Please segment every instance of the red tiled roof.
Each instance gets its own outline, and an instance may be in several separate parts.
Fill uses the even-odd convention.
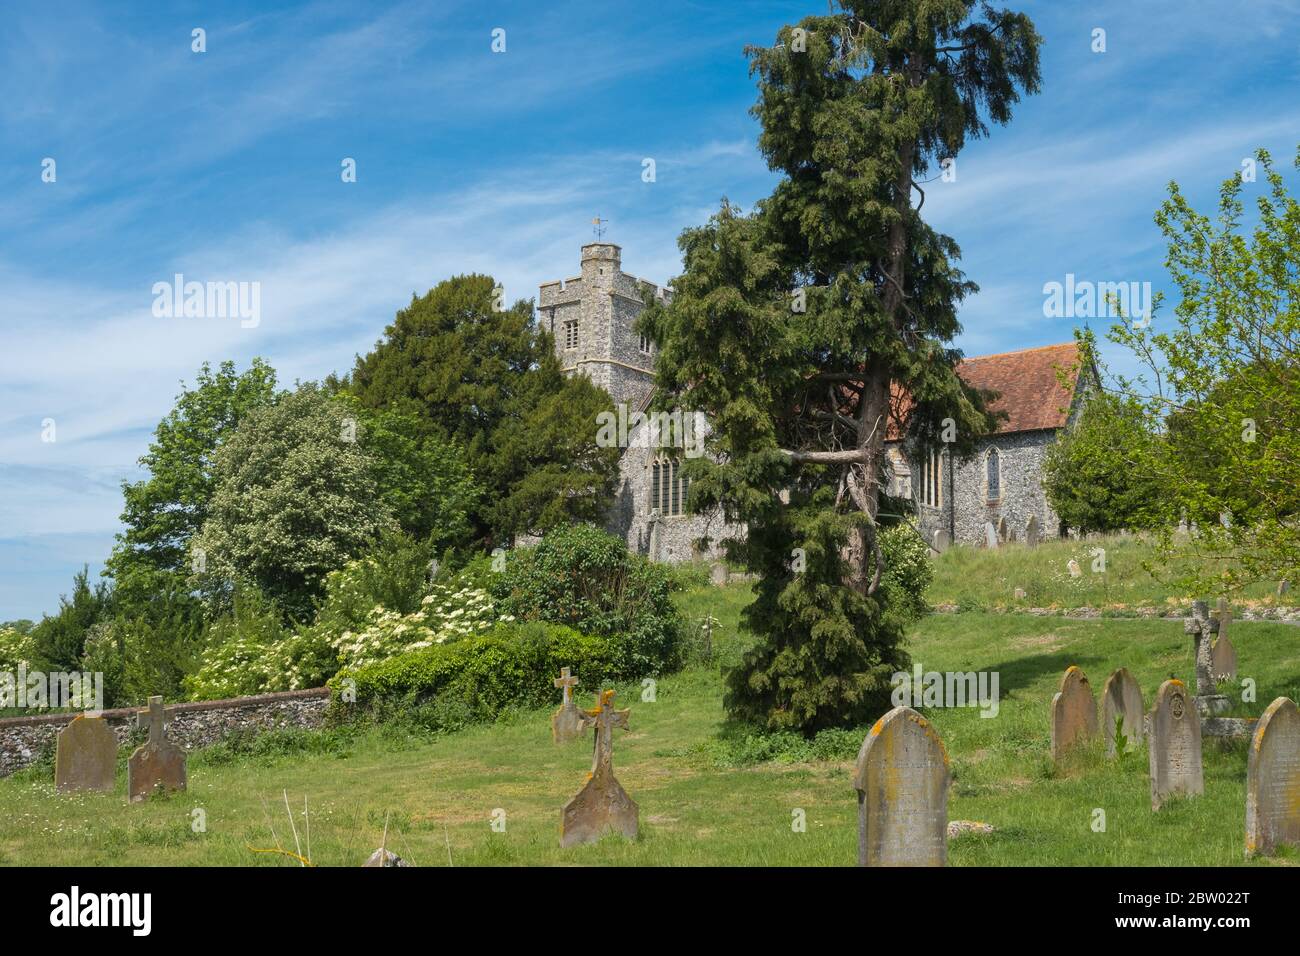
[[[989,405],[991,412],[1006,412],[1006,418],[999,417],[994,435],[1065,427],[1078,375],[1079,353],[1077,343],[1071,342],[1024,350],[963,359],[956,367],[957,374],[969,385],[977,389],[997,392],[998,396]],[[887,433],[887,441],[898,441],[910,408],[907,394],[896,385],[891,391],[892,414]],[[1074,370],[1070,386],[1063,386],[1057,375],[1057,369]]]
[[[1007,419],[998,421],[997,434],[1061,428],[1066,424],[1078,375],[1079,351],[1076,343],[1072,342],[1036,348],[963,359],[955,370],[966,383],[978,389],[996,391],[1000,396],[991,403],[991,410],[1007,413]],[[1062,385],[1057,370],[1070,370],[1069,385]]]

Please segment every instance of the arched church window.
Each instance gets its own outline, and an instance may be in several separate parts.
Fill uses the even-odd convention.
[[[935,451],[922,454],[920,465],[921,500],[924,505],[935,508],[942,507],[942,458],[940,452]]]
[[[684,514],[689,488],[689,478],[682,474],[679,462],[672,458],[664,456],[653,460],[651,464],[649,505],[651,510],[658,510],[662,516],[675,516]]]
[[[991,448],[986,458],[986,473],[987,493],[988,501],[1000,500],[1000,458],[997,448]]]

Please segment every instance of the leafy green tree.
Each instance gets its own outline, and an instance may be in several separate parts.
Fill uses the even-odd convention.
[[[183,677],[196,668],[206,640],[206,627],[196,601],[184,580],[174,573],[155,576],[158,587],[145,601],[138,601],[128,608],[119,608],[112,618],[102,618],[88,630],[81,665],[82,670],[104,673],[106,706],[140,706],[154,693],[175,700],[183,695]]]
[[[1144,405],[1150,427],[1166,432],[1169,452],[1156,460],[1166,557],[1174,556],[1173,530],[1181,518],[1197,525],[1192,544],[1212,560],[1196,563],[1183,583],[1200,590],[1231,589],[1252,581],[1300,578],[1300,385],[1300,200],[1291,194],[1267,151],[1259,150],[1255,158],[1264,175],[1257,186],[1236,172],[1222,184],[1216,218],[1195,211],[1176,183],[1154,218],[1168,241],[1166,264],[1180,295],[1170,325],[1157,314],[1147,326],[1124,319],[1111,330],[1112,340],[1132,349],[1145,371],[1132,379],[1117,377],[1117,388]],[[1244,223],[1246,197],[1253,194],[1253,224]]]
[[[114,592],[107,582],[98,582],[93,586],[89,583],[88,568],[84,567],[75,576],[71,597],[61,595],[59,610],[53,615],[47,615],[31,630],[31,640],[38,663],[48,670],[74,671],[79,668],[88,633],[96,624],[111,617],[114,605]]]
[[[493,434],[493,450],[486,467],[503,492],[483,510],[489,526],[506,538],[521,534],[539,535],[563,525],[585,522],[600,524],[613,498],[618,475],[619,447],[599,447],[595,441],[597,415],[612,408],[609,394],[582,375],[567,377],[550,360],[523,381],[518,400]]]
[[[887,708],[891,674],[906,665],[898,616],[884,613],[880,581],[885,559],[876,535],[887,431],[895,426],[915,449],[948,440],[962,454],[992,425],[980,399],[956,375],[957,304],[976,287],[957,269],[958,247],[921,219],[922,181],[987,130],[986,119],[1005,124],[1021,92],[1038,90],[1040,40],[1027,16],[964,0],[844,0],[835,12],[780,29],[776,44],[746,50],[758,82],[759,148],[781,180],[751,215],[725,201],[708,224],[682,233],[684,268],[670,305],[649,309],[641,324],[662,346],[657,366],[662,402],[708,413],[715,429],[709,443],[718,460],[690,461],[692,508],[722,506],[728,518],[748,523],[748,537],[730,549],[760,576],[747,621],[761,640],[728,679],[727,708],[740,719],[808,733],[832,725],[862,721]],[[907,405],[893,400],[899,388],[911,397]]]
[[[1168,449],[1163,437],[1152,430],[1143,404],[1130,395],[1093,388],[1074,423],[1049,448],[1043,461],[1043,487],[1063,526],[1086,533],[1144,529],[1152,525],[1161,509],[1162,488],[1157,476],[1157,461]],[[1094,354],[1091,333],[1081,335],[1082,352],[1087,356]]]
[[[269,404],[274,398],[276,378],[273,368],[256,358],[244,372],[238,373],[233,362],[223,362],[215,372],[206,362],[199,371],[193,388],[184,388],[170,413],[158,425],[148,451],[139,461],[150,477],[134,483],[123,483],[124,507],[121,519],[125,526],[107,563],[106,573],[114,578],[126,604],[148,599],[150,592],[169,586],[157,580],[158,574],[189,574],[188,541],[202,528],[214,487],[212,468],[215,451],[249,411]]]
[[[381,533],[396,525],[376,486],[373,463],[360,446],[347,407],[325,396],[315,385],[306,384],[272,404],[252,411],[218,449],[213,462],[214,493],[209,501],[207,519],[190,548],[204,569],[196,578],[214,609],[228,609],[236,582],[251,585],[275,603],[293,620],[306,621],[323,590],[325,575],[365,552]]]
[[[472,535],[472,516],[481,503],[483,492],[471,473],[462,449],[452,441],[440,437],[434,425],[416,415],[392,409],[369,409],[355,397],[343,391],[336,397],[356,415],[358,441],[371,460],[376,488],[403,531],[418,540],[431,543],[434,553],[466,546]]]
[[[559,522],[595,518],[611,502],[619,450],[596,448],[595,412],[613,406],[607,395],[583,377],[565,378],[556,358],[550,336],[533,322],[531,303],[522,300],[505,309],[496,309],[496,283],[490,276],[465,275],[446,280],[399,312],[371,353],[358,359],[348,382],[342,384],[368,407],[415,415],[463,450],[472,473],[487,491],[473,516],[476,535],[487,542],[529,532],[538,533]]]

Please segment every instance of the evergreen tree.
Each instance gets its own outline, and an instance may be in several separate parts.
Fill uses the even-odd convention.
[[[613,406],[609,396],[582,376],[566,377],[561,370],[550,335],[533,322],[531,303],[523,300],[501,309],[495,280],[485,275],[465,275],[446,280],[399,312],[371,353],[358,359],[349,381],[339,383],[372,409],[392,409],[419,417],[463,450],[472,473],[486,491],[473,515],[476,534],[487,545],[523,533],[538,533],[561,522],[598,519],[611,502],[619,449],[596,447],[596,413]]]
[[[758,82],[759,148],[781,181],[750,215],[726,202],[708,224],[682,234],[685,273],[675,281],[672,304],[649,309],[641,324],[662,346],[657,367],[663,400],[711,415],[716,462],[693,460],[692,508],[721,505],[730,519],[748,523],[748,536],[730,549],[760,576],[747,621],[761,641],[729,676],[727,706],[736,717],[804,731],[871,718],[888,706],[891,673],[905,665],[899,616],[884,608],[879,584],[884,562],[877,532],[886,433],[896,429],[918,451],[946,442],[962,454],[992,425],[980,399],[956,375],[957,304],[976,288],[955,265],[959,247],[924,223],[922,181],[957,156],[967,139],[987,133],[986,120],[1005,124],[1021,92],[1039,88],[1038,37],[1028,17],[968,0],[841,0],[838,11],[780,29],[776,45],[746,50]]]

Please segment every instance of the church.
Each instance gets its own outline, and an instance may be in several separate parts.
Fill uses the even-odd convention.
[[[970,385],[999,393],[992,410],[1004,413],[995,432],[982,440],[974,456],[963,461],[946,449],[911,462],[895,436],[886,445],[890,492],[915,501],[917,530],[936,551],[956,542],[986,547],[1017,540],[1031,544],[1065,533],[1041,486],[1041,469],[1045,451],[1060,431],[1071,426],[1095,384],[1096,369],[1083,369],[1074,342],[962,360],[956,371]],[[643,290],[648,287],[660,298],[671,292],[622,271],[620,246],[599,241],[582,246],[579,275],[539,286],[538,318],[551,334],[565,374],[585,374],[611,394],[622,415],[632,418],[647,411],[654,391],[655,343],[635,331],[635,321],[643,309]],[[743,535],[743,528],[727,524],[720,514],[689,514],[686,507],[690,483],[681,470],[681,453],[645,440],[646,424],[633,429],[622,456],[615,500],[607,521],[607,531],[625,539],[630,549],[657,561],[678,562],[719,555],[721,538]],[[712,544],[704,553],[696,543],[704,537]]]

